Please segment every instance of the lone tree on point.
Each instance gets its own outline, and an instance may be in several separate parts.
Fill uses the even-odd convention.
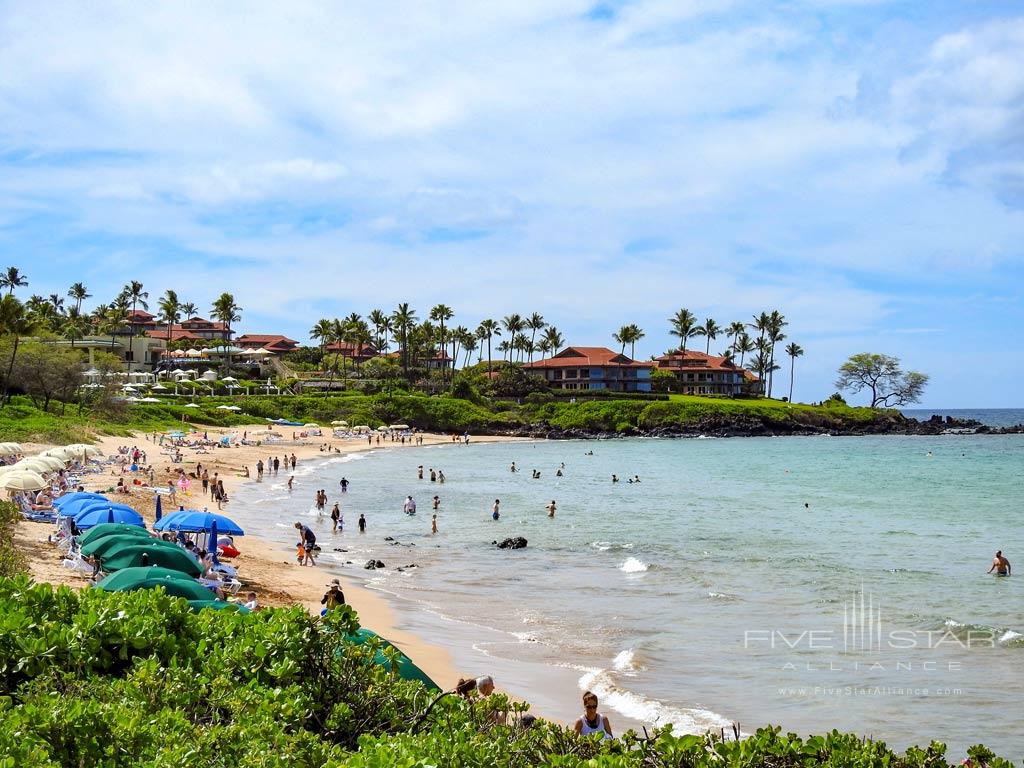
[[[919,402],[929,378],[926,374],[913,371],[902,371],[898,358],[882,354],[870,353],[860,353],[852,356],[840,367],[835,385],[839,390],[848,390],[855,394],[867,389],[872,397],[871,408],[892,407]]]

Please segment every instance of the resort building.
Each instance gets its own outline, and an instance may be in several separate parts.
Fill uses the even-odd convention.
[[[338,355],[346,358],[357,364],[361,364],[378,355],[377,349],[371,345],[367,344],[358,344],[343,341],[330,343],[324,346],[324,350],[325,354],[334,355]]]
[[[276,355],[295,350],[299,346],[299,342],[282,335],[245,334],[235,339],[235,344],[244,349],[263,349]]]
[[[680,351],[654,358],[659,370],[665,370],[674,374],[679,382],[678,392],[682,394],[703,395],[720,395],[735,396],[759,391],[760,383],[756,376],[726,357],[711,355],[695,350],[686,350],[685,355]]]
[[[639,362],[605,347],[567,347],[551,357],[523,365],[524,370],[542,375],[551,388],[571,390],[607,390],[619,392],[651,392],[650,376],[655,366],[652,362]]]

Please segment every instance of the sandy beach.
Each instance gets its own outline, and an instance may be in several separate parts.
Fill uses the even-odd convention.
[[[293,428],[280,427],[281,442],[226,447],[182,448],[182,463],[174,463],[167,447],[160,448],[157,435],[138,433],[131,437],[104,437],[96,443],[105,456],[116,455],[120,446],[137,447],[146,453],[146,464],[153,467],[155,488],[166,489],[169,481],[177,480],[179,468],[194,473],[197,462],[223,480],[229,500],[240,485],[255,478],[257,461],[294,454],[299,465],[314,459],[372,449],[366,438],[334,438],[330,433],[292,440]],[[333,575],[319,567],[299,566],[289,552],[290,543],[265,540],[249,535],[237,540],[241,554],[231,562],[238,568],[243,592],[254,591],[262,607],[301,604],[314,613],[321,609],[320,601]],[[362,625],[391,640],[442,687],[453,687],[459,677],[479,674],[473,670],[463,670],[448,651],[398,627],[393,610],[383,597],[341,578],[347,601],[358,613]],[[46,541],[54,529],[51,525],[22,521],[18,526],[14,542],[27,553],[30,574],[35,581],[81,588],[91,584],[86,574],[63,567],[61,554]],[[131,485],[129,494],[110,494],[113,499],[137,509],[151,526],[155,518],[156,495],[152,487]],[[120,470],[107,468],[103,474],[87,474],[82,483],[88,491],[106,492],[113,489],[122,474]],[[216,507],[215,501],[204,495],[200,484],[196,481],[184,499],[179,492],[177,501],[189,508]],[[226,435],[267,429],[265,424],[244,427],[204,430],[211,441]],[[220,511],[245,527],[247,510],[228,501]],[[423,434],[423,446],[451,442],[449,435]],[[42,444],[23,444],[27,456],[54,446]],[[387,442],[388,448],[416,448],[414,442]],[[499,441],[509,438],[473,437],[476,442]],[[162,502],[165,514],[174,510],[165,496]],[[244,477],[244,468],[248,466],[251,478]],[[126,474],[126,482],[136,475]]]

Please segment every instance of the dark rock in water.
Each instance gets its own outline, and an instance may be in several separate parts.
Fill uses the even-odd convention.
[[[390,536],[388,536],[384,538],[384,541],[394,541],[394,538]]]
[[[334,550],[332,551],[345,553],[348,551],[347,549],[339,548],[336,547],[332,549]]]
[[[513,538],[508,538],[497,544],[498,547],[504,549],[521,549],[527,547],[527,540],[522,537],[515,537]]]
[[[411,568],[416,568],[418,567],[417,564],[413,563],[414,564],[409,564],[404,567],[408,569]]]
[[[385,564],[379,560],[375,560],[371,559],[366,562],[364,569],[372,570],[385,568]]]

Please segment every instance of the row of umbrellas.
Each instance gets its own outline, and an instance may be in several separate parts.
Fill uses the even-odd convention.
[[[70,461],[79,459],[84,461],[91,457],[102,456],[102,452],[96,447],[85,444],[73,444],[47,450],[37,455],[24,458],[14,464],[0,466],[0,488],[10,491],[34,491],[46,488],[50,485],[43,475],[63,469]],[[22,452],[18,443],[0,443],[0,455],[16,455]]]

